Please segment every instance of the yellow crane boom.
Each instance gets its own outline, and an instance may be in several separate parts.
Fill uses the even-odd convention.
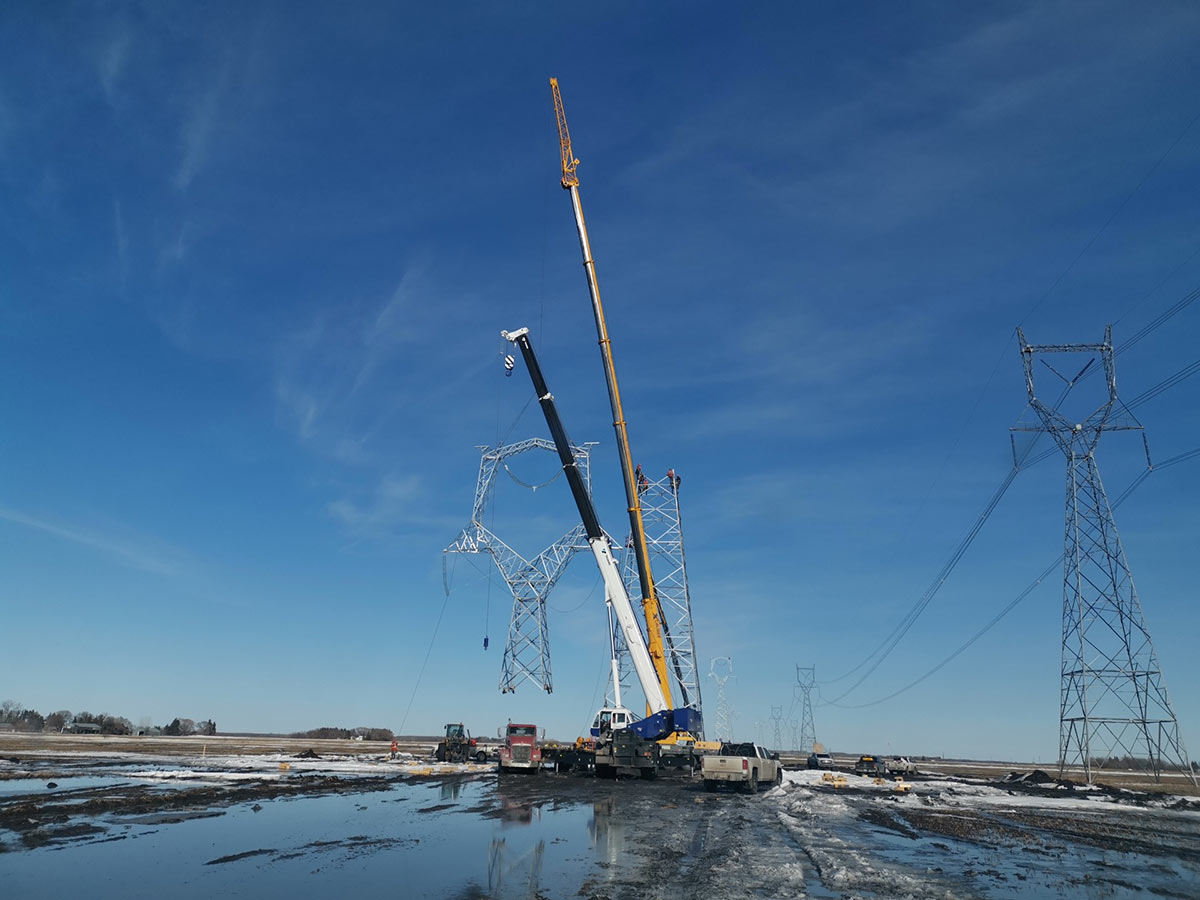
[[[673,706],[663,638],[660,609],[652,575],[638,490],[609,338],[578,189],[579,181],[575,170],[580,161],[574,156],[557,78],[550,78],[560,143],[563,188],[570,192],[605,372],[621,464],[639,574],[643,611],[646,623],[648,649],[661,690],[669,706]]]

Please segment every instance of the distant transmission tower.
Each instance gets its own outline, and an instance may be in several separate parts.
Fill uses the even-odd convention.
[[[443,553],[489,553],[513,595],[513,605],[499,686],[502,692],[513,692],[526,680],[534,682],[548,693],[553,691],[545,601],[575,552],[589,549],[582,524],[577,525],[531,560],[527,560],[511,548],[484,524],[488,506],[493,496],[498,469],[503,468],[517,483],[534,490],[543,485],[526,485],[508,470],[506,460],[531,450],[546,450],[557,453],[554,443],[536,438],[494,448],[481,447],[482,455],[470,523]],[[586,482],[589,472],[590,448],[590,444],[571,448]]]
[[[1101,344],[1029,345],[1019,327],[1018,332],[1029,402],[1041,422],[1015,426],[1014,431],[1045,431],[1052,436],[1067,459],[1060,725],[1060,776],[1067,765],[1082,765],[1091,784],[1094,770],[1109,764],[1150,766],[1157,780],[1165,763],[1185,769],[1196,784],[1181,735],[1094,456],[1095,449],[1102,431],[1142,429],[1118,400],[1110,325]],[[1037,399],[1034,387],[1034,358],[1036,354],[1086,352],[1100,355],[1107,384],[1107,399],[1082,422],[1074,422]],[[1070,380],[1042,361],[1072,389],[1095,359]]]
[[[733,666],[731,657],[717,657],[710,660],[710,675],[717,683],[717,706],[714,737],[718,741],[732,741],[732,716],[726,693],[726,683],[733,675]]]
[[[772,749],[776,751],[780,750],[782,742],[781,729],[781,723],[783,715],[783,706],[774,707],[774,705],[771,709],[771,720],[773,724],[774,743]]]
[[[807,754],[814,752],[815,736],[815,727],[812,709],[811,692],[815,684],[815,666],[804,668],[796,665],[797,684],[794,690],[801,692],[802,698],[802,711],[799,743],[798,748],[802,754]]]

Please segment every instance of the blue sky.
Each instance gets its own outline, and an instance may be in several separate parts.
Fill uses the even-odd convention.
[[[1110,322],[1118,345],[1200,284],[1200,122],[1200,11],[1190,3],[758,5],[612,4],[594,8],[475,4],[437,13],[416,5],[8,4],[0,14],[0,592],[6,620],[0,695],[46,712],[59,707],[154,719],[213,717],[222,731],[370,724],[430,733],[451,719],[488,734],[509,717],[540,722],[564,738],[585,727],[603,690],[605,616],[590,559],[578,557],[550,601],[555,693],[496,691],[508,611],[505,586],[460,559],[443,620],[442,550],[468,521],[481,445],[546,434],[524,374],[503,378],[499,330],[529,325],[572,439],[595,442],[594,481],[602,523],[624,533],[618,464],[568,196],[560,188],[549,75],[563,90],[636,459],[651,472],[680,471],[698,655],[734,658],[729,694],[738,732],[749,737],[775,704],[791,709],[795,664],[816,665],[819,682],[841,676],[881,641],[927,587],[1010,468],[1009,431],[1026,403],[1014,326],[1036,343],[1098,341]],[[859,709],[817,705],[817,735],[833,748],[1050,760],[1056,752],[1062,581],[1057,573],[965,654],[897,700]],[[870,703],[928,670],[994,615],[1062,551],[1064,463],[1055,456],[1021,474],[943,589],[892,655],[843,704]],[[1200,748],[1200,621],[1195,594],[1200,461],[1156,471],[1116,514],[1185,739]],[[1196,360],[1200,310],[1189,306],[1117,360],[1121,393],[1136,395]],[[496,531],[531,556],[575,521],[566,487],[531,494],[510,483],[497,494]],[[1200,446],[1200,378],[1189,379],[1137,409],[1158,460]],[[1139,438],[1115,433],[1101,442],[1100,468],[1113,497],[1145,467]],[[532,484],[554,474],[551,457],[522,459],[519,475]],[[847,680],[821,686],[824,701],[839,695]]]

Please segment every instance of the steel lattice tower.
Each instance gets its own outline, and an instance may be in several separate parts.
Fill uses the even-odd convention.
[[[710,659],[710,671],[709,676],[717,682],[717,706],[715,728],[715,739],[721,741],[730,741],[732,729],[732,715],[725,690],[727,681],[733,676],[733,666],[731,657],[718,657]]]
[[[589,549],[582,523],[577,525],[531,560],[527,560],[510,547],[483,523],[494,492],[498,468],[508,469],[505,460],[531,450],[545,450],[557,454],[553,442],[535,438],[494,448],[483,446],[471,521],[444,553],[489,553],[514,598],[499,687],[503,693],[514,692],[524,681],[533,681],[548,693],[552,692],[552,676],[545,601],[575,552]],[[590,444],[571,448],[585,481],[589,481],[590,448]]]
[[[777,752],[781,749],[782,741],[781,728],[781,724],[783,716],[783,706],[774,707],[774,705],[771,709],[771,720],[773,724],[774,745],[771,749]]]
[[[800,739],[798,749],[805,754],[814,752],[815,736],[815,728],[811,700],[811,692],[815,684],[815,666],[804,668],[796,665],[797,684],[794,690],[799,691],[802,696],[802,711],[800,731]]]
[[[701,691],[698,677],[679,503],[679,477],[670,469],[662,479],[653,480],[643,475],[639,480],[639,492],[651,569],[660,608],[660,619],[671,667],[682,696],[682,704],[693,707],[703,715]],[[622,559],[622,576],[631,598],[640,595],[640,586],[635,554],[629,536]],[[623,694],[628,666],[624,657],[619,657]],[[618,642],[619,648],[625,649],[623,638]]]
[[[1067,765],[1082,765],[1091,784],[1094,770],[1110,764],[1148,764],[1157,779],[1165,763],[1185,769],[1195,783],[1181,735],[1094,456],[1101,432],[1142,428],[1118,400],[1110,325],[1101,344],[1031,345],[1017,328],[1030,407],[1036,412],[1040,423],[1015,426],[1014,431],[1045,431],[1052,436],[1067,459],[1060,721],[1060,776]],[[1074,422],[1037,399],[1034,387],[1034,358],[1036,354],[1086,352],[1100,355],[1107,386],[1107,399],[1082,422]],[[1060,375],[1072,388],[1091,365],[1090,361],[1071,381]]]

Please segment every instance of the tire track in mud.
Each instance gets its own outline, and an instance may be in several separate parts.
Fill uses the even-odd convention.
[[[585,881],[578,895],[593,900],[626,900],[710,896],[730,900],[769,897],[801,897],[813,895],[806,882],[809,872],[789,835],[778,827],[775,805],[767,795],[752,797],[702,794],[698,788],[686,788],[680,797],[677,787],[669,807],[670,825],[664,828],[664,797],[655,792],[631,791],[596,818],[598,837],[613,846],[612,832],[624,833],[615,844],[619,852],[598,863],[596,873]]]
[[[784,789],[773,793],[775,819],[791,837],[798,851],[808,859],[816,878],[809,880],[809,895],[823,897],[913,897],[961,900],[975,896],[964,891],[962,885],[945,878],[940,872],[889,861],[880,855],[871,831],[879,827],[863,815],[862,797],[829,795],[818,798],[811,790],[785,785]]]

